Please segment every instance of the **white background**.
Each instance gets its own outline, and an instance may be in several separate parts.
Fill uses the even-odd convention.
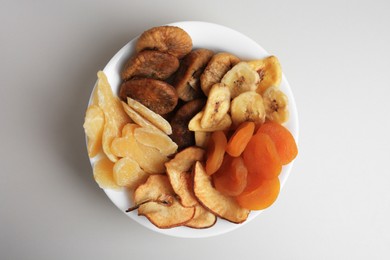
[[[157,259],[352,259],[390,259],[390,166],[390,82],[390,2],[386,1],[173,1],[41,1],[1,1],[0,16],[0,152],[0,259]],[[248,224],[230,233],[212,238],[182,239],[165,236],[148,230],[130,219],[116,208],[94,182],[86,151],[82,126],[87,102],[98,72],[115,53],[131,39],[150,27],[185,20],[207,21],[230,27],[247,35],[280,59],[284,72],[293,90],[298,107],[300,124],[299,155],[289,178],[277,201],[270,209]]]

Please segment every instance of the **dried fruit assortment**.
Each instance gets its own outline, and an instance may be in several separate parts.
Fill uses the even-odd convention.
[[[280,186],[278,177],[283,166],[294,160],[298,152],[294,137],[283,125],[289,118],[287,96],[278,88],[283,76],[278,59],[274,56],[248,61],[241,60],[233,54],[205,49],[193,49],[191,36],[182,29],[174,26],[162,26],[149,29],[140,36],[136,44],[135,53],[124,66],[120,75],[122,80],[119,93],[113,93],[104,72],[98,72],[98,81],[92,101],[86,112],[84,127],[87,138],[88,156],[97,158],[93,169],[95,181],[104,189],[126,189],[133,194],[133,206],[126,211],[136,211],[160,229],[181,226],[200,229],[212,227],[219,217],[234,223],[242,223],[247,219],[251,210],[259,210],[269,207],[278,197]]]

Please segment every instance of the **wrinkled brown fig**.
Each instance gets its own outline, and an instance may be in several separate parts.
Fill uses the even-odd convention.
[[[175,194],[172,188],[168,178],[166,175],[151,175],[144,184],[140,185],[134,192],[134,200],[135,206],[127,210],[127,212],[138,208],[138,215],[142,215],[146,217],[156,226],[160,228],[170,228],[182,225],[192,219],[195,213],[195,208],[186,208],[181,205],[179,201],[175,198]]]
[[[133,79],[123,82],[121,86],[119,95],[122,100],[127,101],[127,97],[129,97],[136,100],[158,114],[163,115],[168,113],[172,111],[175,107],[177,105],[178,99],[177,93],[174,87],[167,83],[159,80],[144,78],[137,79]]]
[[[240,60],[239,58],[229,53],[217,53],[212,57],[200,78],[201,87],[204,93],[207,97],[211,88],[215,83],[219,83],[223,77],[233,66],[237,64]]]
[[[186,207],[192,207],[198,204],[193,192],[193,187],[191,177],[191,171],[196,161],[200,161],[204,160],[205,152],[203,149],[196,147],[189,147],[176,154],[175,157],[165,164],[167,171],[168,176],[173,189],[180,199],[181,204]]]
[[[218,216],[234,223],[240,223],[244,222],[247,218],[251,210],[245,209],[240,207],[234,198],[229,196],[225,196],[213,187],[211,177],[207,175],[204,168],[198,160],[195,165],[193,172],[194,176],[194,192],[200,203],[206,208]]]
[[[198,49],[192,51],[187,55],[183,59],[178,70],[175,75],[174,86],[178,93],[179,98],[185,101],[189,101],[199,97],[203,94],[200,88],[200,77],[205,67],[213,55],[214,54],[211,50],[205,49]]]
[[[133,77],[143,77],[164,80],[173,74],[179,67],[179,60],[174,56],[167,53],[157,51],[149,50],[145,50],[140,52],[128,60],[121,73],[122,80],[128,80]]]
[[[182,29],[178,27],[172,26],[158,26],[150,29],[144,32],[139,38],[136,45],[136,51],[139,52],[146,49],[153,50],[157,50],[163,52],[168,53],[180,59],[190,52],[192,48],[192,40],[188,33]]]
[[[174,116],[171,121],[172,133],[171,137],[173,141],[177,144],[180,150],[187,147],[194,145],[195,143],[194,133],[188,129],[188,124],[191,119],[205,106],[206,100],[202,99],[197,99],[189,102],[180,107]]]

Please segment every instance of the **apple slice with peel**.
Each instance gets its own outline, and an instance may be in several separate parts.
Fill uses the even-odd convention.
[[[231,222],[236,223],[240,223],[244,222],[247,218],[250,212],[250,210],[240,207],[234,198],[229,196],[224,195],[214,188],[212,184],[211,177],[207,175],[204,168],[202,164],[198,160],[195,164],[193,172],[194,176],[194,192],[200,203],[216,215]]]

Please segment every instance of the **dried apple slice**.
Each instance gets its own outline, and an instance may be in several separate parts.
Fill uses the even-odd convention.
[[[199,204],[198,203],[195,207],[195,214],[193,218],[185,224],[185,226],[198,229],[208,228],[212,226],[216,223],[217,219],[217,217],[212,213],[201,205]]]
[[[181,204],[185,207],[192,207],[198,204],[193,192],[191,174],[189,173],[196,161],[200,161],[204,159],[205,152],[203,149],[195,147],[190,147],[185,149],[180,152],[171,160],[165,164],[166,169],[168,177],[174,191],[180,198]]]
[[[129,97],[127,99],[127,104],[136,112],[145,119],[161,130],[168,135],[172,134],[172,128],[168,121],[158,114],[148,108],[141,103]]]
[[[134,136],[136,140],[140,143],[149,147],[151,147],[155,148],[160,151],[163,155],[167,155],[168,156],[176,152],[178,147],[178,145],[171,140],[168,136],[160,131],[157,131],[149,128],[145,128],[141,127],[134,130]]]
[[[222,194],[214,188],[212,184],[211,177],[207,175],[204,168],[199,161],[195,163],[194,172],[194,191],[195,195],[198,199],[202,205],[218,216],[234,223],[240,223],[244,222],[247,218],[251,210],[241,208],[233,197],[226,196]]]
[[[182,225],[192,219],[195,213],[195,208],[184,208],[175,197],[175,193],[166,175],[151,175],[144,184],[140,185],[135,191],[134,196],[134,201],[136,205],[139,205],[138,210],[138,214],[146,217],[156,226],[160,228],[170,228]],[[163,202],[169,200],[168,204]]]
[[[112,162],[116,162],[118,159],[111,151],[111,144],[114,138],[120,136],[122,127],[131,121],[127,114],[124,111],[122,107],[119,99],[113,93],[106,76],[101,70],[97,74],[98,78],[97,93],[99,106],[102,110],[104,114],[105,120],[103,133],[102,140],[103,151]]]

